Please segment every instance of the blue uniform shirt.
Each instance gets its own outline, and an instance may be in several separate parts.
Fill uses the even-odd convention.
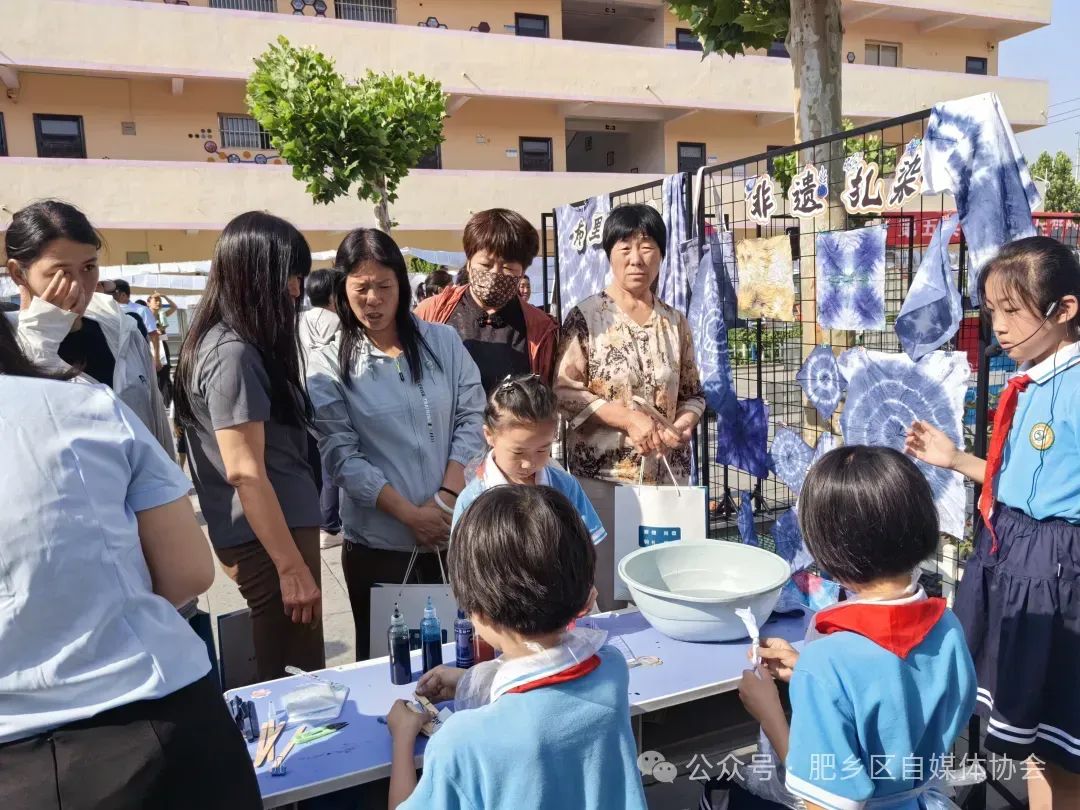
[[[797,796],[829,810],[859,810],[867,801],[904,793],[944,775],[954,741],[973,712],[977,688],[974,669],[959,620],[947,609],[922,639],[903,658],[865,636],[844,629],[806,644],[790,681],[792,715],[785,787]],[[889,810],[917,810],[917,798],[891,805]]]
[[[594,671],[578,679],[521,693],[506,693],[488,705],[455,713],[426,747],[423,775],[412,795],[400,806],[400,810],[480,810],[484,808],[562,808],[578,810],[647,810],[630,722],[627,666],[621,653],[607,646],[597,653],[602,662]]]
[[[1026,390],[1019,395],[1011,429],[1004,450],[1002,467],[994,491],[998,501],[1024,512],[1036,519],[1059,518],[1080,524],[1080,343],[1074,343],[1032,367],[1020,370],[1033,378]]]
[[[557,490],[566,497],[579,513],[594,543],[598,544],[606,538],[607,533],[594,508],[578,482],[575,478],[553,462],[549,462],[536,476],[537,485],[548,486]],[[474,478],[466,487],[457,500],[451,525],[456,525],[458,521],[470,504],[490,487],[509,484],[506,477],[501,473],[490,452],[480,466]]]

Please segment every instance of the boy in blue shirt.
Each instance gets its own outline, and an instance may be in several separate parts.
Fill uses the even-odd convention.
[[[557,807],[578,810],[646,810],[629,711],[628,669],[621,653],[605,645],[606,633],[589,628],[565,629],[594,601],[595,552],[589,534],[571,503],[552,487],[499,486],[482,494],[461,519],[449,551],[451,582],[460,608],[468,614],[478,634],[503,655],[465,671],[447,667],[434,668],[422,678],[416,692],[434,701],[455,698],[456,710],[427,745],[423,775],[417,785],[414,767],[415,739],[426,718],[397,700],[387,719],[393,742],[389,808],[431,809]]]
[[[809,470],[800,499],[799,518],[806,545],[819,565],[856,597],[816,614],[811,641],[799,655],[782,639],[767,639],[758,650],[765,665],[744,673],[739,694],[786,765],[786,789],[811,809],[854,810],[880,803],[896,810],[941,806],[940,787],[955,739],[974,709],[976,693],[974,668],[960,623],[941,599],[929,598],[913,581],[920,563],[936,550],[939,534],[932,494],[926,479],[910,459],[887,447],[846,446],[829,452]],[[789,729],[773,678],[789,681],[792,716]]]
[[[605,539],[607,533],[594,508],[576,479],[551,460],[550,451],[556,435],[558,420],[557,400],[551,388],[536,374],[506,378],[492,391],[484,415],[484,436],[491,450],[480,462],[472,479],[461,494],[453,511],[452,526],[456,525],[470,504],[482,493],[492,487],[509,484],[552,487],[566,496],[583,520],[593,542],[598,543]]]

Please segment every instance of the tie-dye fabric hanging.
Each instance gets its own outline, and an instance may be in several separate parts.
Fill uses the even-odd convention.
[[[717,413],[732,416],[735,398],[728,349],[727,324],[724,317],[724,281],[721,277],[724,272],[719,241],[713,238],[706,246],[699,262],[690,303],[688,321],[694,341],[694,349],[706,402]],[[690,244],[696,246],[696,241],[692,240]]]
[[[737,526],[742,543],[753,546],[759,546],[760,542],[756,531],[754,519],[754,512],[751,493],[747,492],[741,494],[737,518]]]
[[[738,317],[748,319],[764,318],[791,322],[794,318],[795,293],[793,285],[793,261],[790,239],[786,234],[778,237],[742,240],[736,244],[735,249],[738,269]]]
[[[847,397],[840,421],[845,444],[860,444],[891,447],[902,452],[907,432],[914,421],[923,420],[942,430],[958,446],[963,445],[962,428],[963,405],[971,374],[964,352],[933,351],[916,363],[905,355],[880,352],[856,348],[844,352],[838,361],[842,373],[848,381]],[[931,487],[938,513],[941,531],[958,538],[963,536],[966,502],[962,476],[958,473],[916,461]]]
[[[968,296],[977,304],[978,277],[987,263],[1002,246],[1017,239],[1035,235],[1031,212],[1042,202],[998,97],[989,93],[934,105],[923,140],[924,174],[924,194],[953,193],[968,249]]]
[[[685,181],[685,174],[676,174],[664,178],[662,185],[662,195],[663,199],[662,214],[667,236],[667,248],[660,268],[658,286],[658,294],[661,300],[686,315],[688,310],[689,275],[689,266],[684,260],[684,254],[675,248],[689,236],[689,225],[686,214]]]
[[[610,266],[601,242],[602,226],[610,207],[610,198],[605,194],[589,200],[580,206],[569,205],[558,208],[555,212],[558,235],[559,267],[559,293],[562,312],[564,316],[580,301],[603,290],[609,283]]]
[[[798,523],[798,518],[795,509],[789,509],[777,517],[772,530],[772,534],[777,554],[787,561],[790,565],[793,573],[803,569],[813,564],[813,559],[807,550]]]
[[[768,407],[762,399],[737,400],[733,409],[733,418],[724,418],[718,412],[716,460],[717,464],[733,466],[757,477],[765,478],[768,474]]]
[[[822,419],[828,421],[833,415],[841,400],[845,385],[836,362],[835,356],[829,346],[818,346],[811,351],[797,373],[796,378],[811,404],[815,407]]]
[[[772,468],[777,477],[796,494],[801,493],[802,485],[814,457],[814,450],[794,431],[787,427],[780,427],[775,433],[770,454]]]
[[[895,330],[905,351],[912,360],[918,361],[926,354],[940,347],[955,335],[959,328],[963,313],[961,295],[953,279],[949,248],[950,241],[959,224],[959,217],[954,215],[939,223],[916,272],[895,323]]]
[[[815,445],[814,450],[813,457],[811,461],[811,467],[824,455],[839,445],[837,436],[830,432],[825,432],[820,435]]]
[[[821,327],[829,329],[874,330],[885,328],[884,292],[885,288],[885,255],[887,224],[844,231],[819,232],[816,237],[817,295],[818,322]]]

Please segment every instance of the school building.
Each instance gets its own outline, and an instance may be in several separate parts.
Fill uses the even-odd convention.
[[[0,47],[0,229],[16,208],[41,197],[60,197],[84,209],[106,238],[103,265],[207,259],[223,224],[240,212],[258,207],[285,216],[305,231],[314,250],[333,249],[349,228],[375,224],[371,204],[350,198],[329,206],[314,206],[245,109],[245,84],[253,59],[280,35],[328,54],[347,77],[374,71],[416,72],[440,80],[449,97],[444,143],[405,180],[392,212],[399,244],[422,249],[460,250],[460,231],[471,212],[497,205],[518,209],[539,224],[541,211],[603,192],[794,142],[792,71],[782,42],[752,56],[701,58],[697,41],[661,0],[151,0],[5,0]],[[1051,23],[1051,0],[844,0],[843,114],[857,124],[923,109],[940,100],[996,91],[1017,131],[1045,124],[1048,82],[999,76],[998,43]]]

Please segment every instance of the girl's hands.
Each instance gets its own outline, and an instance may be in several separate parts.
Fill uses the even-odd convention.
[[[939,429],[925,421],[914,421],[910,427],[905,440],[905,452],[926,463],[946,469],[955,469],[958,456],[962,453],[948,436]]]
[[[743,672],[739,687],[739,697],[748,712],[763,725],[775,720],[785,718],[777,687],[767,669],[759,665],[757,669],[748,669]]]
[[[464,670],[444,665],[440,665],[424,673],[419,680],[416,689],[416,694],[425,697],[433,703],[450,700],[455,698],[457,686],[464,674]]]
[[[400,699],[395,702],[387,716],[387,725],[393,738],[397,740],[415,740],[428,718],[426,714],[422,714],[410,708],[406,702]]]
[[[799,656],[799,654],[788,641],[780,638],[768,638],[761,641],[758,651],[762,664],[772,677],[785,683],[789,682]]]

